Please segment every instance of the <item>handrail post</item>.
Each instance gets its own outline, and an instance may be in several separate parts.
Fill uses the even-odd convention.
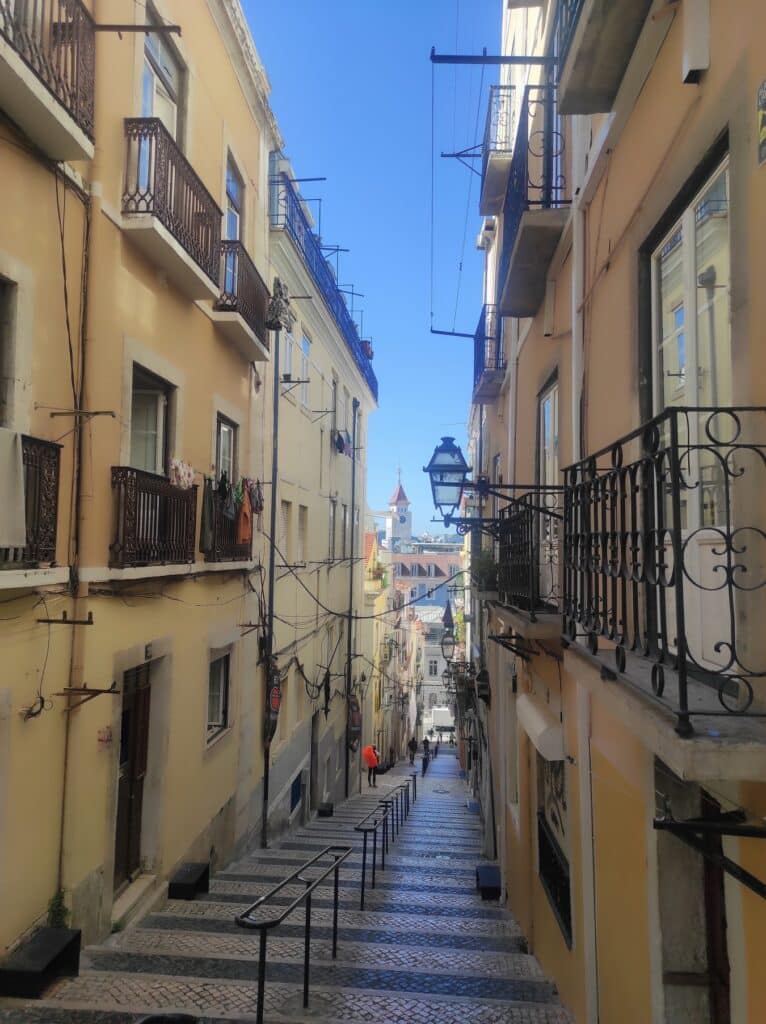
[[[377,846],[377,828],[379,823],[376,823],[375,829],[373,831],[373,851],[372,874],[372,888],[375,889],[376,885],[376,868]]]
[[[360,906],[360,910],[364,910],[365,885],[366,877],[367,845],[367,833],[366,829],[363,833],[363,856],[362,861],[361,884]]]
[[[264,1014],[264,1000],[267,934],[267,928],[260,928],[260,934],[258,976],[257,1003],[256,1024],[263,1024]]]
[[[674,578],[673,583],[676,616],[679,710],[677,715],[676,732],[684,738],[691,736],[693,732],[688,710],[686,641],[684,590],[684,561],[685,549],[682,542],[681,529],[682,520],[680,491],[684,477],[681,471],[679,456],[679,440],[677,415],[674,411],[669,418],[670,433],[671,491],[672,514],[673,518],[671,536]]]
[[[413,789],[413,803],[416,803],[417,797],[417,772],[411,774]]]
[[[338,916],[339,894],[339,863],[335,866],[334,877],[334,897],[333,920],[333,935],[332,958],[336,960],[337,954]]]
[[[305,938],[304,973],[303,1002],[304,1009],[308,1007],[310,959],[310,940],[311,918],[311,891],[306,898]]]

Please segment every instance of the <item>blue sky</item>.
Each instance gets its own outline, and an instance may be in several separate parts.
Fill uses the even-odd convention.
[[[428,479],[422,470],[441,434],[453,434],[463,446],[472,379],[473,344],[471,340],[431,335],[431,125],[432,69],[429,52],[498,52],[502,0],[242,0],[252,32],[272,85],[271,100],[297,177],[327,176],[327,182],[303,185],[305,197],[322,197],[322,241],[351,249],[340,257],[340,282],[363,292],[364,334],[372,337],[375,355],[373,365],[380,386],[380,409],[370,419],[368,465],[368,503],[375,510],[384,509],[395,485],[398,465],[413,508],[415,530],[435,529]],[[473,332],[481,307],[481,254],[474,249],[478,227],[478,178],[454,160],[440,160],[439,152],[464,149],[482,138],[488,85],[496,79],[497,70],[442,65],[435,68],[435,206],[433,327]]]

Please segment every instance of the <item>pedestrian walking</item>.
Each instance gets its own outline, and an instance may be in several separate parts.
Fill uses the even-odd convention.
[[[372,744],[365,747],[362,752],[363,759],[368,771],[368,786],[376,789],[376,782],[377,768],[380,762],[379,752],[375,746]]]
[[[434,753],[433,755],[435,759],[438,755],[439,751],[439,744],[440,742],[439,738],[437,738],[434,749]]]
[[[416,739],[413,735],[408,744],[408,748],[410,760],[410,765],[414,765],[415,756],[417,751],[418,744]]]

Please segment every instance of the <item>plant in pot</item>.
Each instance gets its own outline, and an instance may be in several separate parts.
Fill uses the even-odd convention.
[[[365,355],[369,360],[373,359],[374,354],[371,341],[364,338],[361,343],[363,351]]]
[[[491,599],[498,594],[497,566],[491,552],[485,549],[481,549],[472,555],[471,562],[471,576],[477,591],[477,596],[481,599]]]

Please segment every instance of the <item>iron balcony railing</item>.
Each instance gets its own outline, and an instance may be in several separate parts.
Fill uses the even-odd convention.
[[[511,256],[523,215],[528,210],[557,208],[570,205],[566,195],[566,183],[564,173],[564,138],[561,122],[556,110],[556,93],[553,85],[532,85],[525,88],[520,109],[507,190],[503,211],[503,234],[498,285],[501,293],[505,285]]]
[[[515,132],[513,103],[514,87],[510,85],[491,85],[487,113],[482,150],[482,180],[486,175],[487,165],[491,154],[496,153],[510,155],[513,149]]]
[[[499,335],[497,309],[496,304],[484,304],[474,336],[474,388],[478,385],[485,372],[504,372],[506,365],[501,341]]]
[[[225,502],[216,492],[213,499],[214,512],[213,519],[213,542],[210,551],[205,554],[206,561],[211,562],[250,560],[252,556],[252,540],[245,543],[237,542],[237,519],[227,517],[224,513]]]
[[[90,139],[94,139],[95,33],[93,19],[81,0],[0,0],[0,35],[8,42]]]
[[[22,436],[26,525],[26,545],[22,548],[0,548],[0,569],[29,568],[55,563],[61,445],[27,436]]]
[[[569,641],[585,640],[592,655],[607,659],[628,681],[646,679],[646,692],[677,715],[677,730],[682,736],[692,732],[691,715],[763,714],[764,699],[755,692],[754,683],[766,675],[766,651],[755,624],[761,623],[765,532],[761,517],[766,481],[766,408],[670,408],[647,423],[565,471],[564,588],[563,600],[564,634]]]
[[[568,54],[584,4],[585,0],[558,0],[555,31],[556,49],[560,69],[562,68],[567,58]]]
[[[303,209],[301,201],[288,175],[282,172],[273,177],[271,183],[271,221],[272,227],[285,229],[298,249],[341,333],[368,387],[377,401],[378,395],[378,383],[369,359],[365,353],[355,324],[349,312],[330,265],[323,255],[318,239],[311,229]]]
[[[221,295],[215,306],[216,310],[224,312],[234,312],[240,314],[265,347],[269,349],[269,332],[266,326],[266,312],[269,299],[269,290],[241,242],[237,240],[224,240],[221,244]]]
[[[155,216],[216,286],[220,278],[222,212],[167,129],[159,118],[127,118],[125,122],[126,150],[125,188],[122,199],[122,212],[125,216],[148,214]]]
[[[563,539],[564,489],[558,486],[549,486],[521,495],[500,511],[498,541],[498,590],[501,603],[527,613],[531,621],[535,621],[538,614],[561,612],[561,551]]]
[[[166,477],[129,467],[112,467],[112,485],[115,497],[115,539],[110,548],[110,566],[120,568],[161,564],[181,564],[194,562],[197,497],[197,486],[185,490],[172,484]]]

